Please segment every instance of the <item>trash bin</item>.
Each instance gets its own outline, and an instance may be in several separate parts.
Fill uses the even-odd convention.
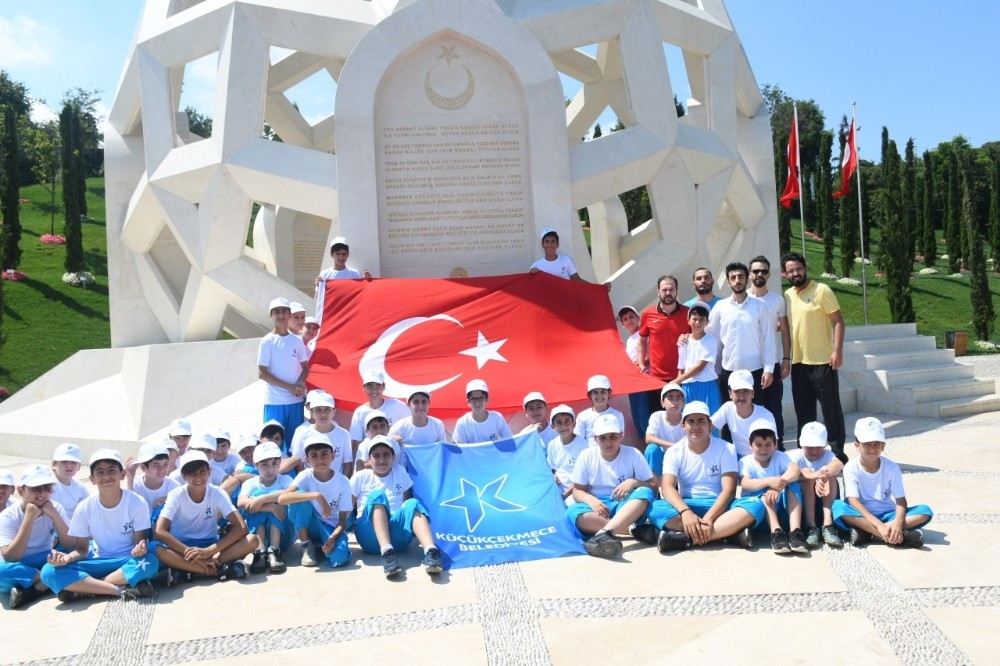
[[[953,349],[955,357],[967,355],[968,334],[964,331],[946,331],[945,336],[946,348]]]

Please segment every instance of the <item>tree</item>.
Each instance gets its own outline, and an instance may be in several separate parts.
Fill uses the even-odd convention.
[[[947,156],[947,186],[945,228],[945,240],[948,254],[949,273],[960,273],[961,265],[961,233],[959,229],[961,210],[961,191],[958,159],[953,149],[949,150]]]
[[[101,146],[103,138],[99,125],[96,105],[99,100],[100,91],[93,89],[77,88],[66,92],[63,103],[67,102],[78,108],[80,117],[80,130],[81,138],[80,143],[81,163],[83,170],[83,178],[101,175],[103,167],[103,151]],[[84,215],[88,212],[83,190],[80,191],[81,197],[79,204]]]
[[[832,199],[831,168],[833,133],[825,130],[821,136],[819,160],[819,181],[817,189],[817,205],[819,220],[819,227],[823,236],[824,248],[824,271],[830,274],[834,273],[835,269],[833,263],[834,239],[834,200]]]
[[[916,253],[918,197],[916,179],[916,161],[914,141],[912,137],[907,141],[905,152],[905,159],[902,176],[903,224],[906,234],[910,271],[915,258]]]
[[[599,123],[596,123],[594,127],[592,135],[592,139],[598,138],[602,136],[602,129]]]
[[[994,272],[1000,272],[1000,157],[994,154],[991,158],[990,178],[991,182],[988,219],[989,223],[989,234],[992,260]]]
[[[192,107],[188,106],[184,110],[187,117],[189,131],[193,134],[205,138],[209,138],[212,133],[213,122],[212,118],[200,113]]]
[[[928,267],[933,267],[937,259],[936,220],[935,191],[934,187],[935,179],[932,157],[930,151],[924,151],[923,156],[924,171],[923,182],[923,194],[922,201],[923,211],[922,238],[921,243],[924,265]]]
[[[50,194],[50,234],[55,234],[54,222],[56,210],[56,186],[61,167],[60,139],[58,124],[53,121],[32,127],[27,134],[27,143],[26,150],[29,154],[32,166],[32,172],[38,184]]]
[[[62,173],[64,214],[65,218],[64,233],[66,241],[66,250],[65,267],[67,272],[74,273],[84,271],[86,267],[83,250],[81,218],[83,214],[79,204],[84,183],[81,149],[82,133],[81,121],[79,108],[67,101],[60,114],[60,131],[62,143]]]
[[[841,255],[841,274],[845,277],[849,277],[854,267],[855,257],[857,253],[859,221],[858,212],[858,198],[855,191],[839,200]],[[843,153],[845,149],[849,125],[846,115],[841,120],[838,134],[841,148],[841,163],[843,163]],[[855,182],[853,188],[858,187]]]
[[[880,193],[882,211],[884,216],[880,241],[881,256],[883,257],[888,300],[892,321],[898,323],[915,321],[910,284],[910,277],[912,262],[909,258],[908,245],[910,241],[904,222],[904,203],[902,199],[900,160],[895,141],[891,140],[887,141],[885,160],[882,167],[885,178],[884,186]]]
[[[982,240],[979,231],[979,226],[976,219],[970,182],[971,174],[965,170],[962,175],[962,194],[961,221],[969,236],[970,301],[972,309],[972,324],[978,339],[988,341],[993,329],[995,315],[990,291]]]
[[[0,200],[2,204],[3,225],[0,229],[0,269],[16,269],[20,263],[21,253],[20,247],[21,231],[19,212],[20,183],[19,170],[19,147],[16,112],[13,107],[2,107],[4,132],[0,140],[0,163],[2,163],[2,187],[0,187]]]

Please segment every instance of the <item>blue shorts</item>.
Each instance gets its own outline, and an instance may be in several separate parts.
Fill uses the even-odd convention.
[[[278,405],[270,404],[265,404],[263,408],[263,421],[276,420],[282,424],[284,430],[282,450],[285,455],[288,454],[292,436],[296,428],[304,422],[304,400],[289,404],[282,404]]]
[[[264,548],[268,545],[277,547],[283,551],[295,540],[295,529],[288,514],[290,507],[286,507],[286,519],[280,519],[269,511],[251,512],[244,509],[239,509],[247,524],[248,533],[255,534],[259,528],[264,528],[264,540],[259,547]],[[281,534],[280,544],[269,544],[271,528],[277,528]],[[249,495],[253,497],[268,494],[274,492],[264,488],[257,488]]]
[[[722,402],[720,397],[718,380],[714,379],[709,381],[691,382],[682,383],[681,386],[685,395],[685,405],[693,401],[701,401],[706,403],[711,413],[715,413],[721,406]]]
[[[412,529],[413,518],[417,512],[427,517],[428,513],[422,502],[414,498],[407,499],[397,511],[389,512],[388,500],[384,491],[380,490],[369,495],[361,516],[354,521],[353,529],[357,542],[366,553],[375,554],[380,554],[381,550],[371,520],[371,514],[376,506],[384,506],[388,514],[388,523],[390,540],[392,548],[397,551],[405,551],[413,540],[414,536]]]
[[[142,581],[151,579],[159,570],[159,561],[151,549],[144,557],[94,557],[90,556],[67,565],[57,567],[46,563],[41,570],[42,581],[56,594],[73,584],[90,577],[101,579],[116,571],[121,569],[128,584],[133,586]]]
[[[0,561],[0,594],[7,595],[14,586],[23,589],[33,586],[36,577],[45,565],[50,551],[46,550],[22,557],[19,561]]]
[[[649,443],[644,450],[644,456],[653,473],[657,476],[662,476],[662,468],[666,450],[656,443]]]
[[[653,505],[649,513],[649,520],[659,529],[663,529],[666,524],[680,513],[667,500],[657,500]],[[755,498],[741,498],[733,499],[727,510],[742,509],[751,515],[754,519],[753,528],[760,524],[765,516],[764,504]],[[714,505],[717,498],[713,497],[696,497],[692,498],[683,498],[686,505],[699,517],[703,517]]]
[[[787,485],[785,489],[780,492],[778,500],[775,506],[775,510],[778,516],[779,523],[783,525],[788,525],[788,493],[791,492],[798,499],[800,507],[802,502],[802,493],[800,484],[796,481]],[[744,495],[742,498],[759,503],[763,509],[766,518],[766,506],[763,501],[762,496],[767,491],[759,491],[751,495]],[[755,527],[761,523],[757,522],[754,526]]]
[[[845,500],[838,499],[833,503],[831,511],[835,522],[837,526],[844,530],[849,530],[851,527],[844,523],[842,519],[844,516],[851,517],[861,518],[862,514]],[[924,504],[907,507],[906,516],[917,515],[928,516],[928,523],[933,516],[933,512],[929,506]],[[876,516],[881,522],[886,523],[895,519],[897,511],[893,510]]]
[[[598,498],[607,507],[612,518],[621,507],[631,500],[641,500],[647,502],[647,511],[635,521],[642,522],[648,513],[649,507],[655,501],[652,489],[647,486],[642,486],[633,490],[627,498],[617,500],[610,497]],[[581,502],[575,502],[566,509],[566,517],[578,535],[584,538],[576,524],[580,516],[593,511],[588,504]]]
[[[295,530],[306,530],[311,543],[318,546],[323,545],[329,538],[334,528],[323,521],[310,500],[288,505],[287,517],[292,523]],[[345,529],[337,540],[335,546],[329,553],[324,555],[326,563],[334,568],[346,565],[350,560],[350,553]]]

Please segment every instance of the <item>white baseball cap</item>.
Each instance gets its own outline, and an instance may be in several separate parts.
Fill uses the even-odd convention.
[[[218,440],[225,440],[231,442],[231,436],[229,431],[222,428],[218,428],[212,433],[214,437]]]
[[[466,395],[474,391],[480,391],[488,395],[489,391],[487,383],[481,379],[472,379],[466,384],[465,391]]]
[[[11,471],[7,470],[0,470],[0,485],[13,486],[15,485],[15,480],[14,475]]]
[[[819,422],[813,421],[803,425],[798,441],[799,448],[810,447],[826,447],[828,444],[828,433],[824,424]]]
[[[327,407],[331,408],[335,407],[335,400],[333,396],[325,392],[317,392],[312,398],[309,404],[311,410],[312,409],[322,407]]]
[[[549,227],[545,227],[541,230],[539,238],[543,240],[546,235],[552,234],[556,235],[558,240],[558,232],[553,228]]]
[[[71,443],[62,443],[56,447],[52,457],[52,461],[66,461],[82,463],[82,456],[80,448],[76,445]]]
[[[604,389],[611,390],[611,381],[606,375],[594,375],[589,378],[587,382],[587,393],[596,389]]]
[[[755,419],[750,423],[748,433],[751,434],[758,430],[765,430],[769,431],[776,436],[777,427],[773,419],[764,417],[760,417]]]
[[[337,236],[332,239],[330,247],[332,248],[338,245],[343,245],[349,248],[348,243],[346,238],[342,236]]]
[[[307,316],[304,321],[304,325],[308,326],[309,325],[314,325],[319,326],[319,320],[314,316]]]
[[[754,387],[753,377],[750,371],[743,369],[732,371],[728,379],[728,385],[731,390],[749,390],[753,391]]]
[[[617,317],[620,319],[625,312],[631,312],[638,316],[639,316],[639,313],[635,307],[631,305],[625,305],[618,309],[617,313]]]
[[[671,391],[677,391],[683,394],[684,393],[683,389],[681,385],[675,382],[672,382],[665,384],[660,393],[661,401],[665,395]]]
[[[423,388],[419,388],[410,392],[409,396],[406,398],[408,403],[414,396],[419,395],[425,395],[429,401],[431,397],[431,393]]]
[[[369,384],[367,383],[385,384],[384,374],[380,371],[375,369],[368,369],[362,375],[362,385]]]
[[[376,445],[382,445],[389,446],[393,451],[395,455],[399,456],[399,444],[394,440],[384,435],[380,435],[370,438],[368,448],[369,456]]]
[[[168,436],[189,436],[193,433],[189,420],[178,418],[171,423],[168,432]]]
[[[301,312],[302,313],[306,312],[305,306],[298,302],[292,301],[289,303],[289,307],[292,314]]]
[[[550,416],[549,418],[550,422],[554,419],[556,415],[561,414],[568,414],[575,419],[575,414],[572,408],[568,405],[564,404],[560,404],[552,409],[550,412]]]
[[[141,446],[135,459],[135,464],[144,464],[150,462],[156,457],[162,455],[169,455],[167,447],[161,442],[149,442]]]
[[[854,432],[855,439],[859,442],[863,443],[868,442],[886,442],[884,427],[880,420],[874,417],[865,417],[858,420],[855,425]]]
[[[314,430],[312,430],[306,434],[303,443],[303,451],[307,452],[308,448],[313,445],[323,445],[333,449],[332,445],[326,434],[320,433]]]
[[[103,448],[96,451],[91,455],[88,462],[88,466],[92,467],[97,463],[101,461],[115,461],[120,467],[125,468],[121,454],[117,451],[109,448]]]
[[[217,442],[213,433],[203,433],[195,437],[193,437],[189,447],[196,449],[215,451],[217,450]]]
[[[255,466],[264,460],[275,458],[281,458],[282,456],[280,448],[274,442],[264,442],[255,448],[253,454],[253,462]]]
[[[364,424],[366,430],[371,421],[377,418],[383,418],[388,422],[389,420],[387,414],[380,410],[376,409],[372,410],[365,415]]]
[[[711,417],[708,405],[702,401],[692,401],[687,403],[686,403],[682,411],[682,421],[687,418],[688,415],[699,414]]]
[[[322,389],[310,389],[306,394],[304,403],[308,406],[311,405],[312,400],[318,395],[327,392]]]
[[[522,402],[522,407],[527,407],[528,403],[535,401],[540,401],[547,404],[547,402],[544,396],[541,392],[536,391],[532,391],[525,395]]]
[[[42,465],[33,465],[24,469],[20,477],[20,483],[17,485],[32,487],[36,487],[44,485],[55,484],[57,479],[49,468]]]
[[[291,304],[288,299],[282,297],[278,297],[271,300],[268,309],[269,313],[273,311],[278,308],[282,308],[291,309]]]
[[[255,447],[259,444],[258,438],[252,433],[243,432],[236,436],[236,451],[241,452],[245,449]]]
[[[622,433],[622,428],[616,416],[612,414],[602,414],[594,421],[593,428],[593,435],[596,437],[606,434],[613,433]]]
[[[196,450],[189,450],[184,454],[182,455],[178,461],[178,468],[181,472],[183,474],[184,467],[191,463],[198,462],[203,462],[208,464],[208,458],[202,451]]]

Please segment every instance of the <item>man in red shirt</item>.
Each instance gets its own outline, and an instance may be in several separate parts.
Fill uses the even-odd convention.
[[[639,337],[639,353],[641,370],[665,383],[674,379],[678,373],[678,339],[680,335],[691,332],[688,323],[688,308],[677,301],[678,283],[674,276],[664,275],[657,280],[658,302],[644,310],[640,318]],[[652,409],[659,409],[659,391],[649,391],[649,401],[656,404]]]

